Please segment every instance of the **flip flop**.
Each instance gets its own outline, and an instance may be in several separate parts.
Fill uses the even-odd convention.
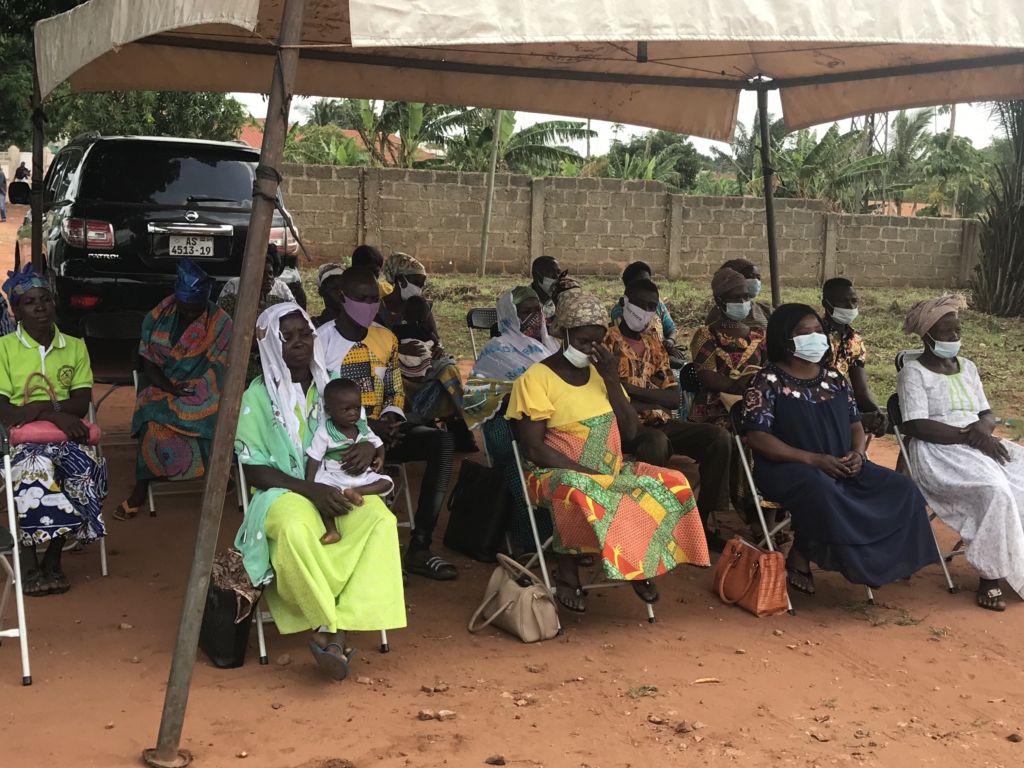
[[[329,643],[322,648],[314,641],[310,640],[309,645],[318,666],[332,679],[336,681],[344,681],[349,675],[349,662],[359,649],[353,648],[347,652],[337,643]],[[327,650],[333,646],[341,650],[341,655],[334,654]]]
[[[456,579],[458,575],[457,567],[434,554],[422,563],[414,563],[407,557],[404,564],[405,570],[409,573],[439,581],[447,581]]]
[[[660,600],[660,594],[654,584],[649,580],[646,579],[642,581],[639,580],[633,581],[633,588],[636,593],[644,602],[652,605],[656,603]],[[648,599],[643,596],[637,588],[637,585],[643,585],[648,588],[649,591],[653,591],[654,595],[653,599]]]
[[[52,586],[49,594],[63,594],[69,591],[71,586],[68,577],[60,570],[54,570],[46,574]]]
[[[573,590],[573,597],[578,599],[582,598],[585,599],[585,592],[580,584],[572,584],[564,580],[555,577],[556,587],[564,587]],[[555,598],[565,609],[573,613],[582,614],[586,613],[586,608],[581,609],[570,606],[559,596],[556,588]]]
[[[117,520],[122,521],[128,521],[134,518],[138,513],[142,506],[133,507],[129,507],[126,499],[113,513],[113,517]]]
[[[22,584],[23,594],[28,597],[42,597],[51,594],[53,586],[50,580],[44,578],[43,573],[37,570],[31,570],[23,577]]]
[[[787,582],[792,588],[801,593],[810,596],[814,596],[815,592],[813,588],[813,577],[810,571],[805,572],[792,568],[787,567]],[[794,574],[804,579],[806,583],[810,585],[810,589],[806,584],[802,586],[794,581]]]

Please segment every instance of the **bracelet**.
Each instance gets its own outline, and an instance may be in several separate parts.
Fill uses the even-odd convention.
[[[55,399],[51,401],[53,411],[58,412],[62,411],[61,410],[60,402]]]

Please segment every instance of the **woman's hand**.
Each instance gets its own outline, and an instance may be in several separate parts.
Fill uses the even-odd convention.
[[[856,451],[849,451],[840,461],[848,470],[851,477],[859,474],[863,466],[864,460],[864,456],[860,453]]]
[[[831,455],[825,454],[812,454],[809,463],[834,479],[845,479],[852,475],[849,467],[841,460]]]
[[[15,408],[13,414],[5,425],[9,429],[15,427],[19,427],[40,419],[49,404],[49,401],[34,401]]]
[[[618,367],[618,359],[614,356],[602,345],[598,344],[594,344],[591,348],[589,355],[594,366],[608,387],[616,386],[620,386],[620,381]]]
[[[746,391],[754,377],[754,374],[749,374],[733,380],[733,384],[730,390],[730,394],[739,395],[743,395]]]
[[[883,437],[888,428],[888,419],[886,413],[880,409],[879,410],[862,412],[862,425],[865,432],[876,437]]]
[[[440,343],[436,343],[433,348],[431,352],[431,356],[433,360],[437,360],[441,359],[447,355],[444,348]]]
[[[987,456],[1004,466],[1012,460],[1012,459],[1006,447],[1001,440],[990,434],[987,439],[978,449]]]
[[[991,425],[980,419],[965,427],[959,431],[965,436],[965,442],[973,448],[983,450],[985,445],[992,439],[992,433],[994,428],[994,424]]]
[[[352,509],[352,505],[341,490],[321,483],[311,483],[305,496],[311,501],[321,514],[333,517],[345,515]]]
[[[426,346],[421,342],[417,340],[409,340],[400,345],[398,349],[399,353],[403,355],[423,357],[427,354]]]
[[[81,419],[71,414],[58,411],[52,411],[43,415],[44,419],[56,425],[61,431],[65,433],[70,441],[78,443],[87,443],[89,436],[89,430]]]
[[[347,450],[341,465],[342,470],[351,475],[357,475],[361,474],[370,467],[376,456],[376,448],[369,442],[355,444]]]

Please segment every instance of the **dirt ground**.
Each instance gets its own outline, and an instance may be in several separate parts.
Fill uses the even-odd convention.
[[[659,580],[658,624],[647,624],[643,606],[629,589],[606,590],[591,600],[586,616],[562,615],[566,636],[530,647],[494,629],[471,635],[465,629],[493,567],[438,549],[460,567],[460,579],[442,584],[414,578],[407,592],[409,628],[390,632],[391,653],[382,655],[371,632],[353,636],[360,650],[349,681],[334,685],[319,676],[303,635],[282,636],[270,626],[267,641],[272,664],[259,666],[254,631],[245,667],[218,671],[199,653],[182,744],[201,766],[247,765],[256,768],[300,768],[477,766],[499,753],[508,765],[580,768],[623,768],[675,763],[762,766],[1017,766],[1024,763],[1024,745],[1007,739],[1020,733],[1024,665],[1020,653],[1024,605],[1012,594],[1002,616],[974,607],[975,574],[960,557],[951,567],[962,592],[948,595],[938,566],[875,593],[880,605],[868,608],[862,591],[834,575],[819,574],[817,598],[794,597],[797,615],[761,620],[723,604],[710,591],[712,571],[683,566]],[[143,749],[154,745],[198,515],[199,495],[158,498],[158,517],[109,523],[110,576],[101,578],[96,546],[64,559],[73,588],[65,595],[27,601],[34,685],[22,688],[17,643],[7,639],[0,648],[0,741],[3,766],[135,766]],[[110,510],[126,496],[133,479],[134,449],[109,447]],[[124,389],[104,403],[99,424],[108,431],[127,428],[132,396]],[[220,544],[228,547],[241,520],[233,498],[226,502]],[[15,210],[0,228],[0,254],[9,261]],[[872,459],[892,467],[896,453],[888,440],[872,446]],[[420,710],[453,710],[457,717],[444,722],[418,720]],[[956,536],[936,523],[943,546],[951,546]],[[115,367],[121,355],[99,360],[96,365]]]

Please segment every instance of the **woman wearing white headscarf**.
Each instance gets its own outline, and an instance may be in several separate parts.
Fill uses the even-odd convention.
[[[507,487],[515,503],[510,532],[516,542],[525,547],[532,545],[533,539],[520,478],[515,463],[510,432],[502,417],[515,380],[531,366],[558,351],[559,343],[549,336],[539,297],[530,286],[520,286],[502,293],[497,303],[499,336],[490,340],[482,349],[465,386],[464,410],[466,420],[471,429],[480,428],[494,466],[501,467],[505,475]],[[550,521],[544,516],[538,522],[541,538],[546,539],[551,533]]]
[[[997,419],[990,408],[975,363],[959,354],[961,345],[960,302],[956,296],[945,296],[917,303],[907,316],[903,332],[920,336],[925,349],[920,356],[906,362],[897,380],[905,433],[913,439],[908,448],[915,477],[932,510],[948,525],[959,533],[966,544],[965,558],[979,572],[980,580],[976,598],[979,607],[996,611],[1006,610],[998,580],[1005,579],[1011,588],[1024,598],[1024,447],[993,435]]]
[[[406,622],[396,519],[377,496],[367,496],[362,506],[352,507],[337,488],[304,480],[305,454],[316,431],[326,418],[321,405],[322,391],[329,378],[320,342],[308,315],[294,303],[275,304],[260,315],[255,329],[264,374],[254,380],[243,396],[234,449],[246,466],[246,480],[256,490],[235,543],[254,586],[267,585],[265,595],[276,624],[283,634],[314,630],[310,646],[319,666],[333,679],[345,679],[353,652],[345,644],[346,632],[401,628]],[[357,474],[372,462],[372,453],[356,445],[347,452],[345,469]],[[341,541],[328,547],[319,543],[325,531],[321,513],[334,514]]]

